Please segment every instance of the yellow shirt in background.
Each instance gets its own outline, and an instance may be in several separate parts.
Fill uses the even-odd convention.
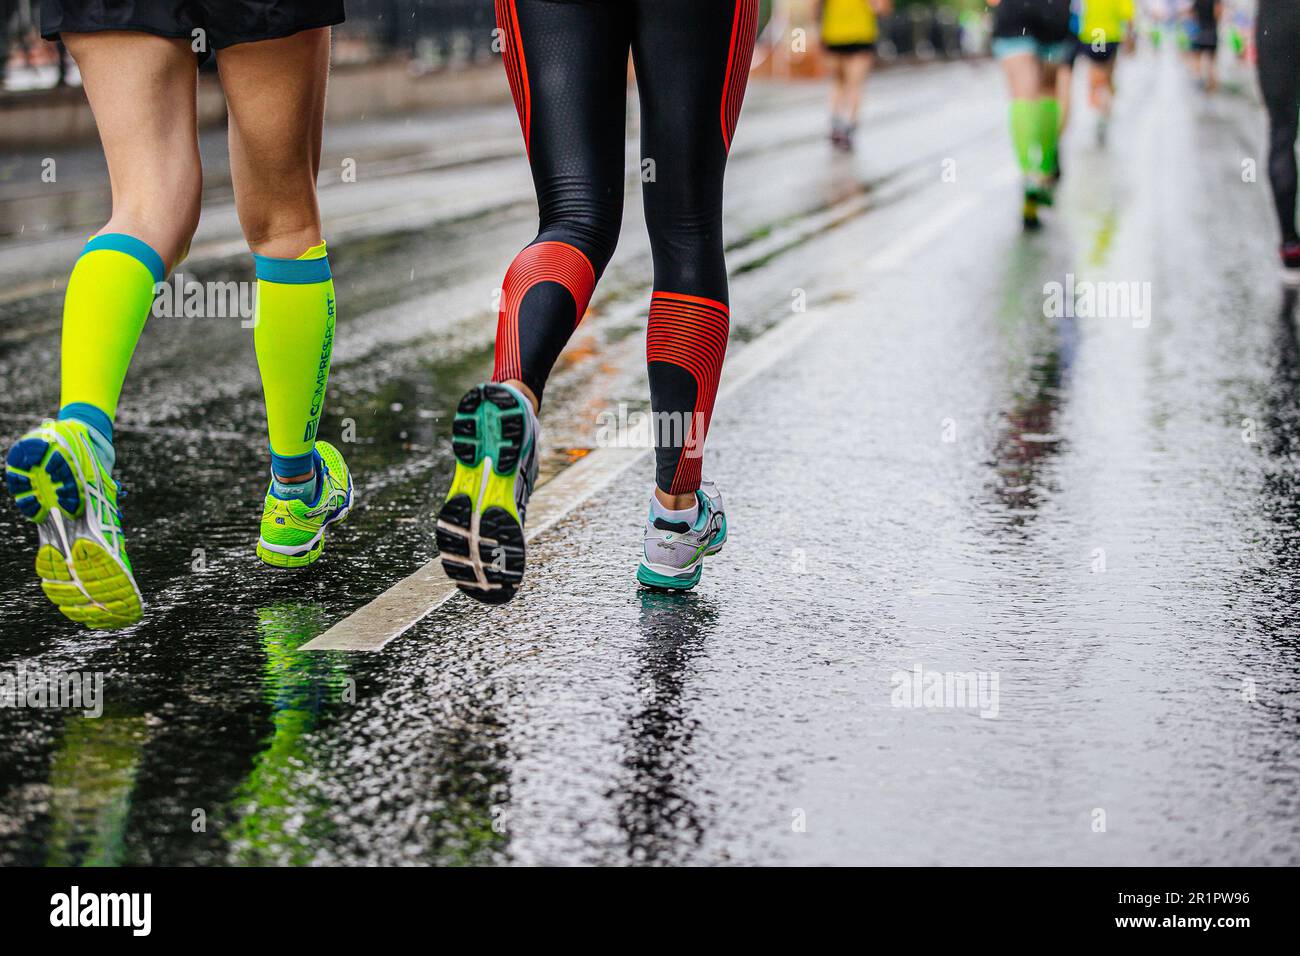
[[[1084,43],[1093,43],[1099,38],[1108,43],[1117,43],[1124,39],[1124,24],[1134,19],[1134,0],[1084,0],[1082,15],[1078,36]]]
[[[878,26],[874,11],[868,0],[825,0],[822,21],[822,42],[830,46],[876,42],[878,35]]]

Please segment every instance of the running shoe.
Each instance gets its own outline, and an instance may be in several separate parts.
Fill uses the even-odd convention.
[[[858,129],[856,125],[843,125],[838,132],[838,137],[833,138],[833,144],[839,151],[849,153],[853,152],[855,148],[855,139]]]
[[[530,402],[514,388],[501,384],[483,384],[470,389],[460,402],[453,424],[453,448],[457,461],[455,475],[437,521],[436,537],[445,572],[465,594],[485,603],[500,604],[510,600],[522,584],[525,565],[524,525],[527,505],[537,477],[540,427]]]
[[[1023,225],[1026,230],[1034,230],[1039,228],[1041,224],[1039,216],[1039,205],[1035,193],[1026,188],[1024,195],[1022,210]]]
[[[118,499],[124,494],[106,466],[85,424],[77,420],[48,421],[22,437],[9,451],[6,463],[6,484],[20,512],[38,527],[36,570],[45,594],[67,618],[93,629],[117,629],[137,623],[142,617],[143,603],[126,550]]]
[[[1282,245],[1280,251],[1280,255],[1282,262],[1282,280],[1288,287],[1300,287],[1300,242],[1289,242]]]
[[[1054,200],[1053,180],[1045,175],[1031,175],[1024,178],[1023,195],[1023,221],[1026,229],[1036,229],[1040,226],[1039,213],[1041,208],[1053,206]]]
[[[833,147],[837,149],[844,149],[847,140],[846,131],[846,125],[836,116],[832,121],[832,126],[829,139]]]
[[[1039,206],[1048,207],[1054,205],[1054,187],[1052,181],[1045,175],[1035,179],[1027,188],[1027,192],[1032,191],[1035,200]]]
[[[696,586],[701,578],[704,558],[719,553],[727,539],[727,522],[721,495],[714,482],[704,481],[696,494],[699,512],[693,526],[683,522],[673,522],[655,516],[652,504],[647,520],[643,541],[643,558],[637,572],[637,580],[645,587],[660,590],[687,590]]]
[[[326,529],[345,520],[355,502],[354,487],[350,472],[339,451],[327,441],[317,441],[313,457],[318,478],[317,499],[310,503],[302,500],[277,498],[268,490],[264,504],[257,554],[268,565],[283,568],[299,568],[307,566],[318,560],[324,550]]]

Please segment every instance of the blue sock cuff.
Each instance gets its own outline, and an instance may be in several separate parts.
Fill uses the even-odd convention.
[[[328,256],[312,259],[285,259],[255,255],[256,277],[260,280],[281,284],[316,284],[331,280],[331,272]]]
[[[145,242],[127,234],[115,233],[96,235],[83,248],[81,255],[100,250],[117,251],[136,259],[148,268],[156,284],[165,280],[166,274],[165,264],[161,256]]]
[[[273,465],[271,493],[274,497],[282,499],[296,498],[305,502],[311,508],[319,504],[323,491],[324,482],[323,478],[324,466],[318,453],[314,450],[307,455],[287,458],[272,453]],[[305,473],[304,469],[310,470],[313,477],[306,482],[289,484],[278,479],[277,474],[298,474]],[[301,459],[306,459],[306,464],[297,464]],[[286,467],[293,470],[280,470]]]
[[[314,468],[314,450],[301,455],[293,456],[280,456],[272,450],[271,454],[273,475],[279,475],[290,477],[306,473]]]
[[[113,439],[113,423],[109,416],[103,411],[97,407],[88,403],[74,402],[63,407],[58,414],[58,420],[77,420],[97,430],[111,443]]]

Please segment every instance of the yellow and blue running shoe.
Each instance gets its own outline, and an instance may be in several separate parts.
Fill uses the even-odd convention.
[[[525,563],[524,519],[538,471],[539,424],[529,401],[515,389],[501,384],[483,384],[472,389],[461,399],[453,425],[453,449],[457,459],[456,473],[437,522],[436,536],[444,571],[464,593],[484,603],[501,604],[511,599],[522,583]]]
[[[705,480],[697,492],[698,514],[693,524],[672,521],[656,516],[652,507],[648,515],[643,540],[643,558],[637,572],[638,583],[650,589],[664,591],[690,590],[701,581],[704,558],[719,553],[727,539],[727,521],[721,493],[713,482]]]
[[[144,606],[126,551],[118,500],[121,490],[95,445],[88,427],[78,420],[48,421],[25,435],[9,451],[6,462],[6,484],[20,512],[37,526],[39,542],[35,567],[45,594],[67,618],[94,629],[123,628],[139,622]]]
[[[320,557],[324,549],[326,528],[345,520],[355,502],[353,483],[349,470],[338,450],[328,442],[317,441],[313,455],[318,478],[316,502],[277,498],[268,490],[264,505],[257,554],[266,564],[283,568],[299,568],[308,566]]]

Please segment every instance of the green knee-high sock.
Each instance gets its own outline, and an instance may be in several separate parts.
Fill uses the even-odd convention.
[[[1043,97],[1036,101],[1038,116],[1036,127],[1038,145],[1040,150],[1039,161],[1039,171],[1047,175],[1055,175],[1057,167],[1058,146],[1060,127],[1060,114],[1059,103],[1055,97]]]
[[[1010,106],[1010,123],[1013,143],[1021,173],[1027,175],[1036,169],[1032,150],[1037,140],[1037,127],[1039,116],[1039,110],[1036,101],[1025,99],[1012,99]]]
[[[331,360],[336,318],[335,297],[326,247],[323,241],[295,260],[256,256],[258,287],[255,320],[255,348],[264,391],[273,473],[282,478],[291,478],[311,472],[317,430],[323,408]]]
[[[153,303],[155,285],[166,277],[163,259],[147,243],[126,234],[110,233],[95,236],[87,243],[70,276],[64,303],[61,356],[61,418],[75,418],[90,424],[111,440],[112,425],[127,369]]]

